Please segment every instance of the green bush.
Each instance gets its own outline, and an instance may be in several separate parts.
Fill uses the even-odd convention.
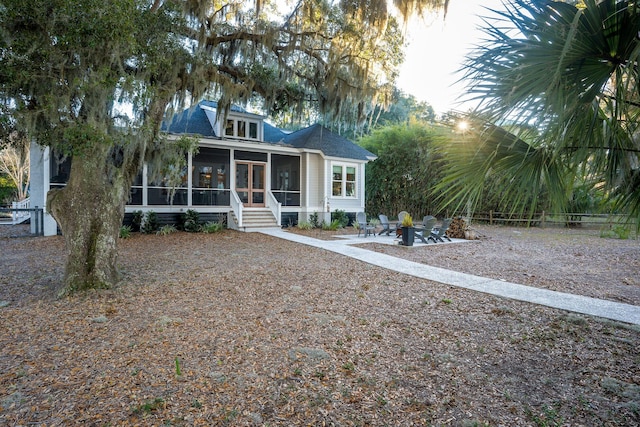
[[[224,230],[224,223],[221,221],[215,222],[211,221],[204,224],[201,228],[202,232],[207,233],[215,233]]]
[[[332,211],[331,218],[332,222],[337,220],[340,225],[340,228],[344,228],[348,226],[350,220],[347,214],[344,210],[343,210],[338,209],[333,212]]]
[[[202,228],[200,222],[199,216],[199,212],[194,210],[190,209],[185,212],[183,219],[183,229],[188,232],[199,232]]]
[[[319,216],[318,212],[314,212],[309,218],[309,223],[311,224],[312,228],[316,228],[320,227]]]
[[[123,239],[129,238],[131,234],[131,226],[125,225],[120,227],[119,237]]]
[[[0,175],[0,206],[9,205],[13,201],[16,196],[16,192],[17,190],[15,186],[11,180],[6,176]]]
[[[141,229],[142,232],[146,234],[150,234],[154,233],[158,230],[159,226],[159,221],[156,212],[152,211],[147,211],[144,216],[143,223]]]
[[[602,230],[600,233],[600,237],[605,238],[615,238],[624,240],[629,239],[631,230],[630,231],[630,227],[621,224],[617,224],[612,226],[610,230]]]
[[[133,232],[134,231],[138,232],[142,231],[142,223],[144,218],[144,214],[142,210],[137,210],[132,213],[132,224],[131,228]]]
[[[307,221],[299,221],[297,225],[297,228],[304,230],[309,230],[315,227],[309,222]]]
[[[330,230],[334,231],[339,229],[342,228],[340,221],[336,220],[335,220],[330,223],[323,223],[322,225],[322,229],[325,230]]]
[[[155,233],[158,235],[168,235],[173,233],[177,231],[177,229],[174,225],[170,224],[167,224],[163,226]]]

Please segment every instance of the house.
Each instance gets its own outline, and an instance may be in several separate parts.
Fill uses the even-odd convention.
[[[227,220],[227,227],[245,231],[260,227],[293,225],[317,213],[321,219],[328,220],[331,212],[338,209],[354,214],[365,209],[365,164],[375,159],[374,155],[361,147],[317,124],[295,132],[287,133],[267,123],[264,116],[253,114],[237,107],[232,108],[224,122],[215,120],[218,114],[216,102],[204,101],[177,115],[162,127],[170,139],[188,135],[199,138],[199,152],[187,156],[187,167],[182,176],[182,183],[176,188],[169,188],[164,180],[152,181],[148,176],[146,165],[133,184],[129,203],[126,207],[125,222],[130,219],[134,211],[155,211],[161,223],[176,223],[180,215],[190,209],[197,210],[203,220]],[[60,161],[45,148],[37,146],[32,149],[31,160],[32,176],[31,205],[45,207],[46,193],[50,188],[65,185],[70,166],[69,160]],[[45,213],[44,235],[51,235],[57,232],[55,220]]]

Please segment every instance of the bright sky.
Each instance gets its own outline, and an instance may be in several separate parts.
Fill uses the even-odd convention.
[[[425,101],[432,105],[438,115],[451,109],[466,110],[469,106],[460,105],[456,103],[464,92],[464,84],[454,84],[461,76],[455,72],[460,68],[465,56],[473,46],[479,42],[483,35],[477,28],[483,24],[480,16],[491,15],[485,8],[503,10],[502,0],[451,0],[446,20],[442,21],[442,16],[429,21],[414,22],[409,28],[408,38],[409,42],[406,52],[406,57],[400,75],[398,85],[404,92],[413,95],[420,101]]]

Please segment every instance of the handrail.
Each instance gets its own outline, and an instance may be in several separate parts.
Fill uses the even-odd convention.
[[[32,224],[31,229],[33,234],[42,235],[44,234],[44,209],[37,206],[33,208],[4,208],[0,207],[0,212],[5,212],[14,214],[18,214],[18,216],[22,216],[25,220],[30,219]],[[15,225],[20,224],[22,221],[14,223],[13,222],[10,224]]]
[[[281,203],[277,201],[274,195],[271,191],[267,191],[266,206],[272,213],[276,219],[277,225],[281,227]]]
[[[29,208],[30,210],[30,197],[18,202],[12,202],[12,224],[15,225],[25,221],[30,215]]]
[[[231,207],[236,217],[237,221],[237,226],[238,228],[242,227],[243,220],[242,215],[243,208],[243,204],[235,189],[230,189],[231,197],[230,199],[231,203]]]

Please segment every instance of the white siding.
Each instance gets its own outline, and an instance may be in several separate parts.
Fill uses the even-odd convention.
[[[57,224],[53,217],[46,212],[46,197],[49,186],[50,174],[49,154],[50,152],[49,148],[44,148],[37,144],[32,142],[30,148],[30,192],[31,207],[44,208],[43,223],[43,231],[45,236],[57,235]],[[31,231],[35,233],[35,221],[31,221]]]
[[[306,163],[308,168],[305,172],[307,193],[306,202],[307,200],[307,209],[309,213],[320,212],[325,208],[325,191],[326,173],[324,165],[324,160],[319,154],[308,153],[304,155],[307,159]]]

